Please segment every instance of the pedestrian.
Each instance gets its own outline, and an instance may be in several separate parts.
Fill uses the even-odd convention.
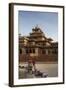
[[[32,61],[30,60],[28,60],[28,73],[32,71]]]
[[[34,72],[36,71],[35,60],[32,61]]]

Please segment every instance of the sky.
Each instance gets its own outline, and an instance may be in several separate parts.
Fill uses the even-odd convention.
[[[25,36],[30,35],[28,34],[32,32],[32,28],[33,28],[37,25],[40,27],[45,34],[46,37],[51,38],[55,41],[58,41],[58,13],[54,12],[44,12],[30,11],[19,11],[18,16],[18,30],[19,34],[23,35],[21,36]]]

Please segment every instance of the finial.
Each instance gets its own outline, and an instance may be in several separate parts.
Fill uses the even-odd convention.
[[[35,28],[39,28],[38,24],[37,23]]]

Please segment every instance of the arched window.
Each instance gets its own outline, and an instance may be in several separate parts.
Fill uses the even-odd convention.
[[[57,54],[58,52],[55,48],[52,52],[53,54]]]
[[[42,50],[42,54],[46,54],[46,51],[44,50]]]
[[[19,54],[22,54],[22,49],[19,49]]]
[[[52,53],[50,52],[52,51],[48,50],[48,54]]]
[[[29,50],[30,53],[32,53],[31,47]]]
[[[33,53],[35,53],[35,49],[33,49]]]
[[[29,51],[27,47],[26,49],[26,53],[29,53]]]

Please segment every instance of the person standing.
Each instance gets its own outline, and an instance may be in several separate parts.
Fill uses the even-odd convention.
[[[30,59],[28,62],[28,73],[32,71],[32,61]]]
[[[35,73],[36,69],[35,60],[32,61],[33,66],[33,70]]]

